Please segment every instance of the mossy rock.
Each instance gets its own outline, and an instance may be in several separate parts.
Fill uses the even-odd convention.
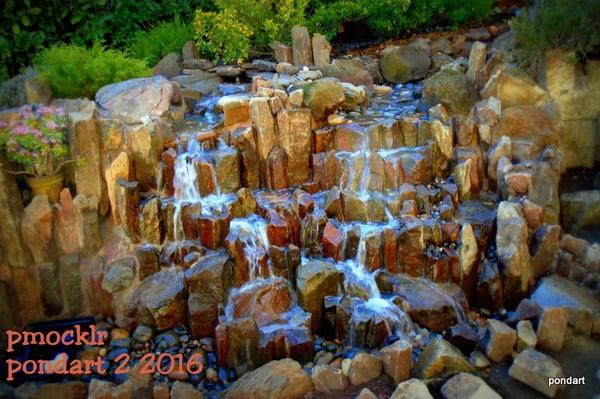
[[[323,119],[334,112],[344,103],[345,99],[344,90],[340,84],[331,80],[323,79],[313,82],[303,87],[304,93],[304,102],[311,110],[314,116],[318,119]]]
[[[428,106],[434,106],[440,103],[447,107],[451,113],[468,114],[471,108],[478,98],[475,88],[471,84],[464,73],[450,69],[444,69],[424,81],[422,102]]]

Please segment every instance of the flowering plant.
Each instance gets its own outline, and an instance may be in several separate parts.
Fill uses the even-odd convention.
[[[13,120],[8,123],[0,121],[0,148],[5,150],[8,160],[22,165],[23,169],[20,173],[36,176],[52,176],[58,173],[65,164],[72,161],[66,159],[69,152],[66,143],[66,119],[63,109],[46,106],[38,107],[34,109],[30,105],[25,105],[20,109],[19,118]]]

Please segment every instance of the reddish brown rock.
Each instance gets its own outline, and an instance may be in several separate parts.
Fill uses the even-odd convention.
[[[489,319],[485,337],[484,339],[485,345],[485,353],[488,358],[494,362],[499,362],[503,360],[511,354],[515,345],[517,337],[515,330],[503,323],[497,320]]]
[[[292,295],[284,279],[278,279],[273,282],[261,281],[237,292],[234,297],[230,299],[232,306],[232,317],[239,318],[252,317],[258,327],[266,325],[274,321],[284,312],[290,309],[292,305]]]
[[[568,317],[568,313],[566,308],[552,307],[554,308],[545,308],[542,314],[539,318],[537,328],[537,345],[541,348],[547,349],[558,353],[562,348],[567,327]]]
[[[339,261],[343,260],[343,252],[344,246],[342,233],[331,223],[327,223],[323,232],[323,257],[327,258],[331,257],[335,261]]]
[[[389,376],[397,383],[404,381],[410,378],[410,374],[412,370],[412,346],[406,340],[400,340],[381,349],[381,353],[384,371]]]

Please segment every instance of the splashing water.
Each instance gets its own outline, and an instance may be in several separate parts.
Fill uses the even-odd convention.
[[[249,280],[252,281],[261,276],[261,266],[260,262],[264,255],[268,253],[269,243],[267,233],[267,223],[261,218],[254,215],[244,219],[233,219],[230,225],[230,232],[237,232],[239,237],[243,244],[244,248],[244,253],[249,262]],[[273,276],[273,272],[271,268],[270,261],[268,265],[269,276]]]

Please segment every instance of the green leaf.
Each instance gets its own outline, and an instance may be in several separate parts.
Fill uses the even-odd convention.
[[[12,32],[16,35],[20,33],[20,29],[18,25],[15,22],[12,26]]]
[[[73,15],[70,20],[71,24],[75,24],[82,20],[83,16],[82,14],[78,15]]]
[[[97,0],[96,3],[98,6],[102,6],[105,5],[105,0]]]
[[[28,26],[30,25],[30,21],[28,17],[26,15],[22,15],[21,17],[21,21],[24,26]]]
[[[37,7],[33,7],[28,10],[29,13],[33,15],[37,15],[41,13],[41,8]]]

